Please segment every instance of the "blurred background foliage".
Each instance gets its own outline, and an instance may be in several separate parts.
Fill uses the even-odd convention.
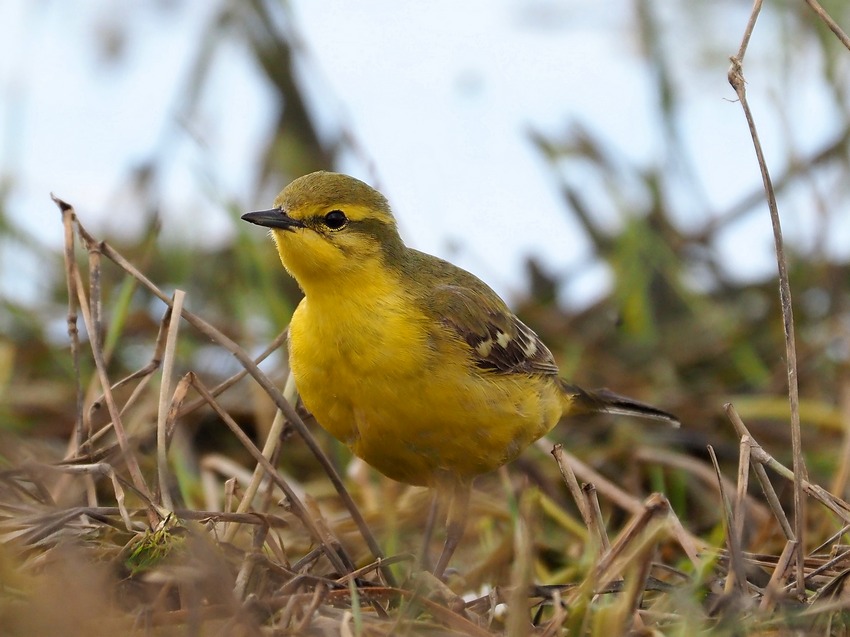
[[[613,274],[610,292],[587,307],[558,304],[558,289],[578,272],[552,272],[528,254],[525,293],[511,301],[522,318],[541,334],[561,363],[564,375],[587,387],[607,386],[679,413],[685,425],[678,433],[605,418],[560,428],[552,435],[601,466],[630,467],[636,439],[704,457],[706,443],[714,444],[726,460],[737,461],[737,442],[721,406],[732,400],[756,435],[780,459],[789,461],[786,367],[776,279],[744,280],[716,246],[724,235],[739,232],[742,220],[767,213],[760,186],[726,210],[711,210],[692,163],[700,149],[682,135],[680,81],[670,63],[669,43],[689,24],[693,55],[691,74],[712,73],[731,51],[715,49],[704,3],[675,2],[661,10],[655,1],[634,0],[633,20],[643,58],[658,95],[655,161],[638,164],[589,123],[568,119],[560,132],[529,129],[528,138],[562,191],[563,214],[575,217],[594,247],[594,258]],[[145,220],[140,237],[102,236],[163,289],[186,289],[190,307],[243,345],[257,351],[285,326],[299,295],[263,234],[238,224],[232,243],[211,248],[174,236],[162,241],[158,205],[168,152],[160,152],[128,169],[123,183],[114,186]],[[215,78],[223,46],[239,42],[251,53],[277,103],[276,121],[259,149],[253,192],[273,193],[298,174],[338,167],[342,158],[355,154],[368,163],[369,151],[343,122],[330,133],[322,129],[295,67],[304,45],[286,4],[262,0],[218,1],[203,31],[173,117],[192,122],[202,95]],[[34,303],[3,299],[0,317],[0,426],[35,437],[67,439],[76,416],[73,375],[65,328],[67,302],[61,252],[46,248],[10,219],[9,199],[17,186],[14,167],[8,167],[0,185],[0,241],[7,265],[19,254],[37,255],[40,294]],[[850,354],[850,279],[847,262],[831,258],[821,246],[826,237],[815,228],[811,248],[789,250],[799,352],[805,445],[820,479],[827,480],[841,459],[836,452],[850,416],[848,361]],[[818,46],[820,63],[808,71],[822,76],[840,132],[832,142],[812,154],[800,155],[790,144],[782,161],[771,166],[783,214],[799,206],[816,208],[825,230],[834,216],[847,214],[849,120],[846,51],[801,2],[773,2],[766,4],[758,37],[770,34],[771,64],[783,91],[794,92],[790,72],[796,51]],[[116,268],[104,267],[103,302],[117,346],[109,363],[115,379],[147,363],[164,307],[124,279]],[[178,368],[195,371],[214,382],[236,371],[227,353],[214,352],[188,328],[181,341]],[[120,74],[125,40],[135,37],[133,15],[104,18],[92,32],[91,47]],[[255,410],[250,388],[244,382],[228,403],[248,424]],[[782,93],[764,107],[789,127],[806,127],[797,115],[785,112]],[[215,446],[215,418],[197,415],[201,444]],[[727,1],[726,28],[742,32],[744,8]],[[850,25],[850,4],[837,0],[823,3],[838,21]],[[154,2],[147,8],[166,22],[177,0]],[[595,215],[600,199],[619,216],[616,225]],[[700,223],[681,223],[683,204]],[[225,201],[233,220],[243,211]],[[203,220],[204,210],[189,210],[187,216]],[[529,13],[546,5],[530,2]],[[84,378],[92,370],[84,359]],[[280,356],[272,363],[282,371]]]

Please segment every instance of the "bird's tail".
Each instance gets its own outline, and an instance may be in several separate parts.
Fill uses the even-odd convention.
[[[570,415],[601,412],[653,419],[664,421],[676,427],[681,424],[678,418],[670,413],[633,399],[615,393],[605,388],[589,391],[563,381],[560,382],[564,393],[564,415]]]

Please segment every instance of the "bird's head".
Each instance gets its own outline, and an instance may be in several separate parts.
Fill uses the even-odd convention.
[[[404,247],[398,234],[396,223],[388,203],[383,195],[363,182],[346,175],[328,172],[315,172],[294,180],[275,199],[272,209],[247,213],[241,217],[245,221],[270,228],[283,265],[305,290],[313,285],[336,280],[340,283],[349,276],[368,271],[375,260],[396,259]]]

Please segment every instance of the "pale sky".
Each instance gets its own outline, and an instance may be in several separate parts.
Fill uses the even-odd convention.
[[[632,2],[624,0],[432,0],[427,3],[361,0],[355,9],[341,0],[293,0],[294,24],[305,42],[298,66],[312,104],[329,130],[342,124],[352,132],[367,157],[349,157],[341,168],[380,187],[391,200],[408,244],[450,259],[472,271],[510,298],[523,293],[523,257],[535,254],[553,274],[582,271],[562,293],[562,301],[586,302],[605,292],[607,271],[589,264],[588,244],[560,201],[554,173],[526,138],[529,127],[558,134],[579,123],[604,140],[610,149],[644,166],[676,164],[658,131],[656,87],[639,53]],[[62,228],[50,191],[74,204],[84,223],[95,230],[130,233],[138,226],[138,212],[121,185],[130,167],[153,157],[167,157],[162,206],[163,240],[228,242],[238,221],[222,204],[233,200],[246,209],[268,206],[272,193],[253,193],[260,143],[272,123],[272,94],[238,41],[222,42],[197,120],[177,122],[178,99],[214,3],[177,2],[166,18],[141,2],[97,0],[71,3],[7,0],[0,4],[0,171],[13,178],[9,208],[13,222],[54,248],[61,246]],[[685,13],[678,2],[654,2],[683,106],[677,125],[695,158],[699,189],[675,187],[676,219],[687,228],[700,228],[711,211],[723,210],[761,184],[741,111],[726,80],[727,57],[736,50],[748,11],[729,3]],[[834,136],[837,122],[811,65],[820,63],[817,51],[799,50],[793,60],[777,57],[768,15],[755,33],[746,70],[751,98],[776,175],[789,148],[802,155]],[[731,270],[745,277],[765,277],[776,271],[766,209],[735,225],[718,247]],[[788,240],[806,245],[819,218],[808,193],[801,188],[782,211]],[[571,183],[581,185],[599,217],[614,228],[621,220],[604,187],[575,163],[563,169]],[[93,34],[129,20],[132,25],[122,61],[112,65],[100,57]],[[846,258],[850,249],[850,215],[835,213],[827,232],[829,250]],[[4,293],[27,299],[32,292],[0,279]],[[41,264],[26,260],[16,281],[33,278]],[[10,272],[10,251],[0,252],[2,272]],[[776,102],[786,105],[786,121],[777,116]]]

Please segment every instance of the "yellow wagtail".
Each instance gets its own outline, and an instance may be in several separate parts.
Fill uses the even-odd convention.
[[[394,217],[384,196],[363,182],[343,174],[317,172],[296,179],[279,194],[270,210],[246,213],[241,219],[270,228],[282,263],[305,293],[291,320],[289,336],[290,365],[300,396],[319,424],[369,464],[396,481],[439,488],[450,496],[445,545],[433,573],[441,576],[464,531],[472,479],[514,459],[527,446],[548,432],[563,416],[594,411],[620,413],[678,422],[673,415],[606,390],[585,391],[560,379],[553,356],[537,335],[514,315],[500,297],[477,277],[443,260],[405,246],[399,235]]]

